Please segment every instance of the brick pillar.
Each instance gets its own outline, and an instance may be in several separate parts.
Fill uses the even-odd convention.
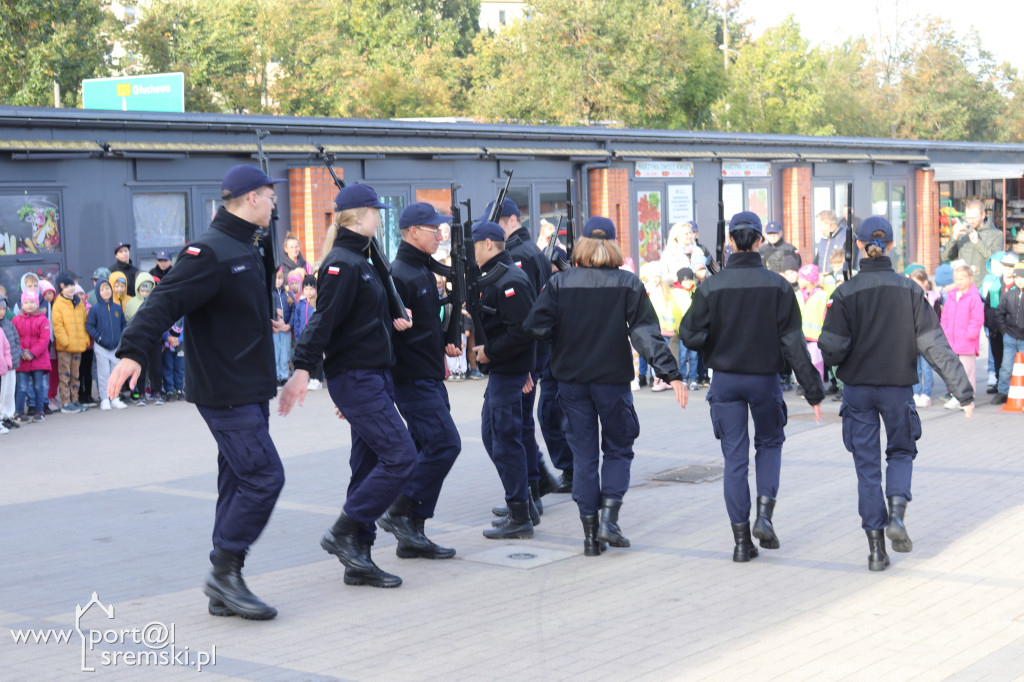
[[[940,263],[939,205],[938,194],[938,186],[934,179],[934,171],[917,169],[915,173],[916,197],[916,262],[921,264],[926,268],[928,273],[933,274]]]
[[[812,191],[811,168],[783,168],[782,173],[784,238],[798,248],[803,256],[804,263],[813,263],[814,251],[812,205],[811,201]]]
[[[301,251],[308,262],[316,263],[321,255],[320,251],[333,215],[333,201],[337,191],[329,172],[324,166],[289,169],[288,174],[290,198],[290,212],[292,233],[299,239]],[[336,168],[339,177],[343,177],[343,168]]]
[[[623,168],[596,168],[590,170],[588,175],[590,216],[577,215],[578,231],[589,217],[596,216],[606,217],[612,220],[616,227],[616,240],[624,255],[630,255],[631,235],[635,231],[630,213],[629,180],[629,171]]]

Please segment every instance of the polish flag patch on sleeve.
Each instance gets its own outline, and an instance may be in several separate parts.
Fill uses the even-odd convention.
[[[515,295],[515,291],[514,288],[509,288],[504,291],[505,298],[506,297],[507,298],[511,297]]]
[[[199,256],[201,252],[200,247],[196,246],[191,246],[186,249],[186,254],[193,256]]]
[[[826,308],[830,308],[832,306],[833,302],[832,298],[829,298],[826,303]]]
[[[328,271],[327,271],[329,275],[338,275],[340,271],[340,267],[338,266],[329,266]]]

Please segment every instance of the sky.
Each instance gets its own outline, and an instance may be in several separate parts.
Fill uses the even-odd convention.
[[[755,39],[767,28],[781,23],[788,14],[793,14],[800,26],[802,35],[814,45],[842,43],[847,37],[861,35],[869,39],[878,36],[880,23],[884,31],[890,31],[896,23],[930,15],[951,21],[954,26],[973,27],[980,33],[983,47],[994,55],[997,63],[1008,61],[1024,73],[1024,51],[1020,47],[1020,32],[1024,22],[1024,4],[1013,0],[867,0],[855,3],[838,2],[834,0],[744,0],[740,6],[740,15],[754,20],[749,29]]]

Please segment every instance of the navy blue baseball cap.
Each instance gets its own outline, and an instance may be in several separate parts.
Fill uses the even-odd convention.
[[[167,250],[159,250],[155,256],[156,260],[172,260],[171,253]]]
[[[595,239],[615,239],[616,232],[614,223],[606,217],[594,216],[589,219],[585,224],[582,231],[582,236]],[[602,234],[594,234],[596,230]]]
[[[259,167],[243,164],[232,167],[225,175],[222,181],[222,198],[234,198],[242,196],[249,192],[261,187],[287,181],[284,179],[273,179],[266,175]]]
[[[122,248],[131,248],[131,244],[128,242],[118,242],[114,248],[114,255]]]
[[[880,231],[884,232],[883,242],[887,243],[893,241],[893,231],[891,225],[887,219],[881,216],[872,216],[863,220],[858,228],[856,237],[858,241],[869,242],[873,239],[872,233],[876,231]]]
[[[485,220],[474,225],[472,232],[472,238],[474,242],[483,241],[487,239],[498,242],[505,242],[505,235],[503,229],[496,223]]]
[[[762,224],[758,215],[749,211],[744,211],[734,215],[730,221],[729,226],[729,233],[741,229],[752,229],[762,235]]]
[[[411,204],[403,209],[400,215],[399,222],[399,228],[403,230],[413,226],[438,226],[442,224],[451,222],[451,216],[443,215],[439,214],[431,204],[424,202],[419,202]]]
[[[783,230],[782,226],[779,222],[775,221],[769,221],[764,227],[765,234],[774,234],[781,233]]]
[[[506,198],[503,200],[500,217],[505,217],[514,215],[520,218],[521,214],[519,207],[511,198]],[[494,201],[490,201],[487,205],[483,214],[475,219],[477,221],[485,221],[489,220],[494,205]]]
[[[339,211],[367,207],[382,209],[393,209],[393,206],[381,202],[375,190],[371,186],[360,184],[351,184],[341,189],[336,196],[334,202],[335,211]]]

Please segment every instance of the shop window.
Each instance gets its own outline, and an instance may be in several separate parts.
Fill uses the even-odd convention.
[[[62,250],[61,215],[59,209],[59,196],[54,193],[27,194],[27,193],[12,195],[0,195],[0,256],[23,256],[29,258],[39,255],[60,254]]]
[[[555,227],[558,231],[563,232],[566,228],[566,216],[567,198],[565,190],[558,192],[551,192],[541,191],[539,195],[540,201],[538,209],[539,220],[534,238],[541,237],[541,226],[546,221]],[[576,224],[576,234],[580,233],[582,226],[579,221],[578,212],[574,217]],[[566,236],[562,234],[557,240],[564,246]],[[540,248],[545,248],[548,243],[544,243]]]
[[[889,253],[896,271],[901,271],[907,263],[906,202],[906,186],[902,183],[890,183],[886,181],[872,181],[872,215],[882,216],[887,218],[892,226],[894,243]]]
[[[20,309],[21,283],[23,276],[27,273],[35,274],[38,279],[45,279],[54,284],[62,268],[60,263],[54,262],[37,263],[39,262],[26,263],[3,259],[0,263],[0,283],[6,291],[6,296],[9,310]],[[79,282],[88,290],[89,286],[89,279],[83,279]]]
[[[133,194],[132,198],[135,229],[135,241],[133,251],[167,248],[182,248],[186,243],[188,226],[186,192],[140,192]]]
[[[514,201],[518,207],[521,213],[520,222],[522,226],[527,227],[533,234],[533,227],[531,223],[530,186],[510,186],[506,196]]]
[[[399,227],[399,219],[401,212],[407,204],[406,194],[380,194],[378,198],[384,203],[394,207],[394,210],[386,209],[380,209],[381,227],[378,234],[382,249],[389,261],[394,259],[401,239]]]
[[[662,232],[663,228],[662,191],[638,191],[637,196],[637,221],[638,227],[639,267],[646,263],[660,260],[663,247]]]

